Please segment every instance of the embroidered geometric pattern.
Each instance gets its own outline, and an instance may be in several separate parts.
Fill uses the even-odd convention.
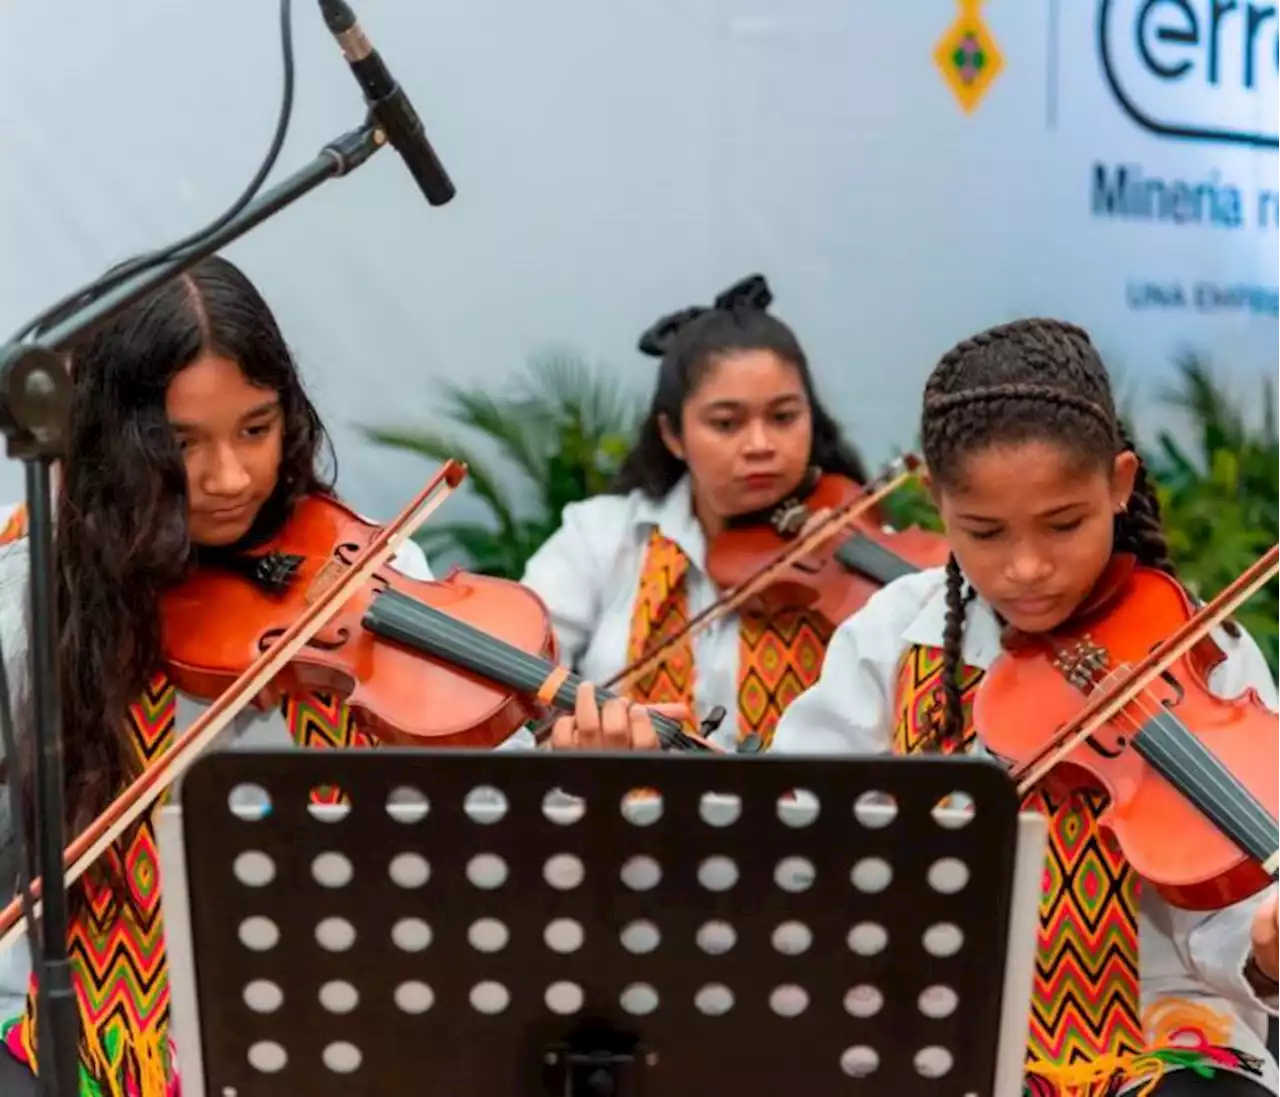
[[[817,680],[833,627],[819,615],[801,611],[781,613],[772,618],[750,613],[741,613],[737,702],[739,739],[755,733],[768,746],[785,705]],[[628,647],[628,664],[636,660],[685,624],[689,618],[686,582],[689,561],[679,547],[655,530],[650,538],[632,618]],[[688,637],[668,649],[658,667],[629,686],[629,696],[644,703],[674,702],[692,706],[695,672],[692,642]]]
[[[767,746],[772,740],[779,718],[788,705],[818,679],[833,629],[822,615],[800,611],[785,611],[769,617],[754,612],[741,615],[738,704],[744,726],[755,731]]]
[[[677,545],[654,530],[649,541],[630,627],[627,661],[628,666],[639,660],[649,650],[684,627],[688,620],[688,613],[684,579],[690,562]],[[691,637],[686,637],[667,649],[662,660],[652,669],[632,682],[626,690],[631,699],[645,704],[676,703],[691,707],[694,691],[695,667]]]
[[[169,1004],[158,851],[150,815],[142,820],[122,850],[119,844],[106,852],[109,872],[82,878],[80,901],[73,904],[68,943],[82,1021],[81,1060],[81,1093],[129,1097],[171,1097],[178,1092],[169,1037]],[[163,677],[156,677],[129,711],[132,743],[141,764],[145,766],[172,743],[176,692]],[[3,1037],[11,1053],[33,1066],[36,1036],[35,977],[29,987],[26,1011],[7,1026]],[[129,892],[124,897],[116,894],[110,880],[124,880]]]
[[[69,931],[69,947],[82,1021],[80,1094],[84,1097],[178,1097],[176,1061],[168,1034],[170,1012],[162,910],[159,856],[150,814],[146,815],[121,853],[115,846],[106,853],[111,872],[83,876]],[[345,704],[328,694],[304,694],[283,701],[281,708],[294,741],[304,747],[343,747],[375,745],[358,727]],[[152,680],[129,712],[132,743],[142,766],[149,765],[169,747],[174,737],[176,693],[163,675]],[[25,1011],[6,1025],[0,1037],[13,1055],[34,1070],[36,1031],[35,980],[32,976]],[[331,803],[341,797],[336,789],[316,789],[312,799]],[[128,890],[123,902],[106,880],[125,880]]]
[[[294,742],[301,747],[321,748],[376,747],[377,741],[359,729],[352,713],[336,694],[314,692],[285,697],[281,705],[281,712]],[[322,786],[312,790],[311,801],[318,804],[335,804],[348,802],[345,794],[335,787]]]
[[[1095,824],[1103,798],[1075,795],[1054,799],[1051,793],[1035,791],[1023,807],[1044,812],[1049,821],[1049,850],[1044,871],[1027,1058],[1030,1073],[1066,1087],[1073,1065],[1115,1064],[1104,1071],[1108,1082],[1122,1061],[1136,1055],[1143,1047],[1138,980],[1137,879],[1118,853],[1112,851]],[[894,749],[900,753],[918,752],[929,738],[934,716],[942,704],[942,649],[917,646],[907,652],[899,668]],[[962,742],[947,749],[970,750],[977,735],[972,723],[972,702],[983,673],[965,665],[960,675],[965,717]]]

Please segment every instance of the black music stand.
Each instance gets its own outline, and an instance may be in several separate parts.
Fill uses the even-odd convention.
[[[203,1093],[211,1097],[387,1095],[411,1091],[460,1097],[681,1097],[701,1093],[990,1097],[995,1081],[1018,824],[1016,789],[1001,769],[982,760],[686,757],[535,752],[236,750],[209,755],[194,765],[180,789],[184,873],[165,868],[169,918],[189,912]],[[320,787],[339,787],[348,799],[342,807],[315,808],[308,793]],[[966,800],[970,808],[937,814],[935,805]]]

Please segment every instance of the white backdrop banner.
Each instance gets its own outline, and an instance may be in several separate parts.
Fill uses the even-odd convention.
[[[355,423],[428,421],[445,382],[503,386],[537,348],[566,343],[610,364],[626,386],[645,391],[654,365],[634,352],[635,336],[661,311],[703,300],[748,271],[763,270],[810,353],[834,408],[872,459],[913,440],[920,381],[949,343],[989,324],[1030,313],[1060,315],[1089,327],[1133,394],[1153,393],[1182,350],[1200,350],[1247,392],[1277,370],[1277,12],[1258,0],[932,0],[877,4],[847,0],[445,0],[363,0],[357,12],[414,101],[460,191],[453,205],[429,209],[392,152],[280,214],[232,249],[276,307],[338,438],[346,494],[375,516],[392,513],[428,470],[358,442]],[[6,329],[122,256],[186,233],[222,209],[247,181],[265,149],[280,95],[275,5],[262,0],[0,1],[0,319]],[[360,119],[360,96],[310,0],[297,0],[298,102],[279,175]],[[17,497],[20,471],[0,465],[0,496]]]

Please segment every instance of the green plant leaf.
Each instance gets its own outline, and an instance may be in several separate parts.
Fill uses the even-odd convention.
[[[469,483],[465,485],[490,510],[492,526],[479,522],[432,523],[418,538],[426,553],[461,556],[474,572],[519,578],[527,560],[558,527],[564,506],[606,490],[632,445],[644,412],[643,405],[619,388],[613,372],[603,367],[593,368],[573,352],[561,349],[535,355],[524,373],[503,388],[505,396],[456,386],[446,389],[445,418],[452,424],[448,432],[419,428],[363,427],[362,434],[372,442],[439,461],[452,457],[469,465]],[[497,462],[481,462],[475,450],[481,444],[496,451]],[[476,439],[476,446],[459,440],[469,435]]]
[[[530,557],[558,527],[564,506],[604,491],[636,438],[647,404],[629,395],[606,366],[592,366],[572,351],[560,348],[541,352],[496,397],[483,390],[449,388],[445,407],[450,429],[363,428],[369,440],[438,462],[451,457],[468,463],[470,476],[466,486],[489,510],[488,521],[430,523],[417,537],[427,554],[458,556],[474,571],[518,579]],[[1160,502],[1169,550],[1184,583],[1201,598],[1212,598],[1276,541],[1280,502],[1280,460],[1273,379],[1263,381],[1261,424],[1254,427],[1240,402],[1232,400],[1207,363],[1190,355],[1176,362],[1175,383],[1161,392],[1161,400],[1189,418],[1193,444],[1182,445],[1167,431],[1157,432],[1147,447],[1136,440]],[[1275,672],[1280,644],[1280,596],[1273,582],[1239,612],[1238,621],[1255,637]],[[912,480],[883,502],[884,517],[898,527],[943,528],[926,488]],[[475,452],[481,444],[496,451],[496,461],[481,462]],[[1126,391],[1124,412],[1127,421],[1130,396]]]
[[[1200,598],[1211,599],[1276,542],[1280,499],[1280,447],[1276,438],[1275,386],[1269,378],[1262,383],[1264,413],[1259,427],[1251,428],[1244,408],[1230,398],[1206,363],[1189,356],[1177,364],[1177,382],[1162,392],[1162,400],[1187,416],[1197,443],[1195,455],[1189,453],[1166,433],[1158,434],[1154,448],[1144,456],[1157,489],[1169,550],[1183,582]],[[1257,641],[1275,674],[1280,646],[1280,589],[1274,581],[1238,612],[1237,620]]]
[[[379,445],[412,453],[439,462],[452,458],[467,465],[467,482],[475,493],[486,502],[502,529],[508,532],[514,530],[515,518],[513,507],[506,492],[499,486],[497,474],[486,468],[484,462],[462,444],[453,440],[448,436],[414,429],[360,428],[365,437]]]

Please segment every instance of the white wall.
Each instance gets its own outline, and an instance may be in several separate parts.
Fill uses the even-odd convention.
[[[1138,0],[987,0],[982,10],[1005,66],[976,112],[961,111],[933,63],[933,48],[959,10],[950,0],[544,0],[359,0],[358,15],[415,102],[460,194],[443,210],[428,207],[391,151],[309,197],[230,249],[276,306],[339,440],[345,492],[371,514],[389,516],[429,470],[358,443],[350,423],[427,418],[436,385],[457,378],[502,384],[534,348],[565,341],[616,365],[623,384],[645,390],[654,367],[632,350],[637,333],[661,311],[704,299],[748,271],[763,269],[814,360],[834,408],[873,459],[912,438],[920,380],[949,343],[985,325],[1026,313],[1059,314],[1089,326],[1128,382],[1151,387],[1183,346],[1207,349],[1241,385],[1277,371],[1277,232],[1256,226],[1256,192],[1277,189],[1275,17],[1257,30],[1254,90],[1230,92],[1242,79],[1239,11],[1219,24],[1218,88],[1206,83],[1207,0],[1161,0],[1144,32],[1158,65],[1194,60],[1182,79],[1162,84],[1141,69],[1133,37]],[[267,0],[0,0],[0,327],[4,331],[118,258],[189,231],[226,206],[256,168],[273,126],[280,82],[275,4]],[[1242,228],[1103,217],[1090,213],[1093,164],[1137,163],[1148,176],[1237,184],[1245,205]],[[358,92],[310,0],[296,0],[297,111],[278,174],[292,170],[361,115]],[[1113,70],[1139,107],[1167,122],[1268,133],[1264,148],[1160,136],[1134,123],[1108,88],[1096,40],[1101,17]],[[1262,309],[1196,310],[1194,285],[1260,287]],[[1190,306],[1133,309],[1126,294],[1142,282],[1184,289]],[[1158,29],[1186,30],[1187,11],[1197,14],[1200,47],[1156,37]],[[0,499],[21,492],[20,470],[0,464]]]

